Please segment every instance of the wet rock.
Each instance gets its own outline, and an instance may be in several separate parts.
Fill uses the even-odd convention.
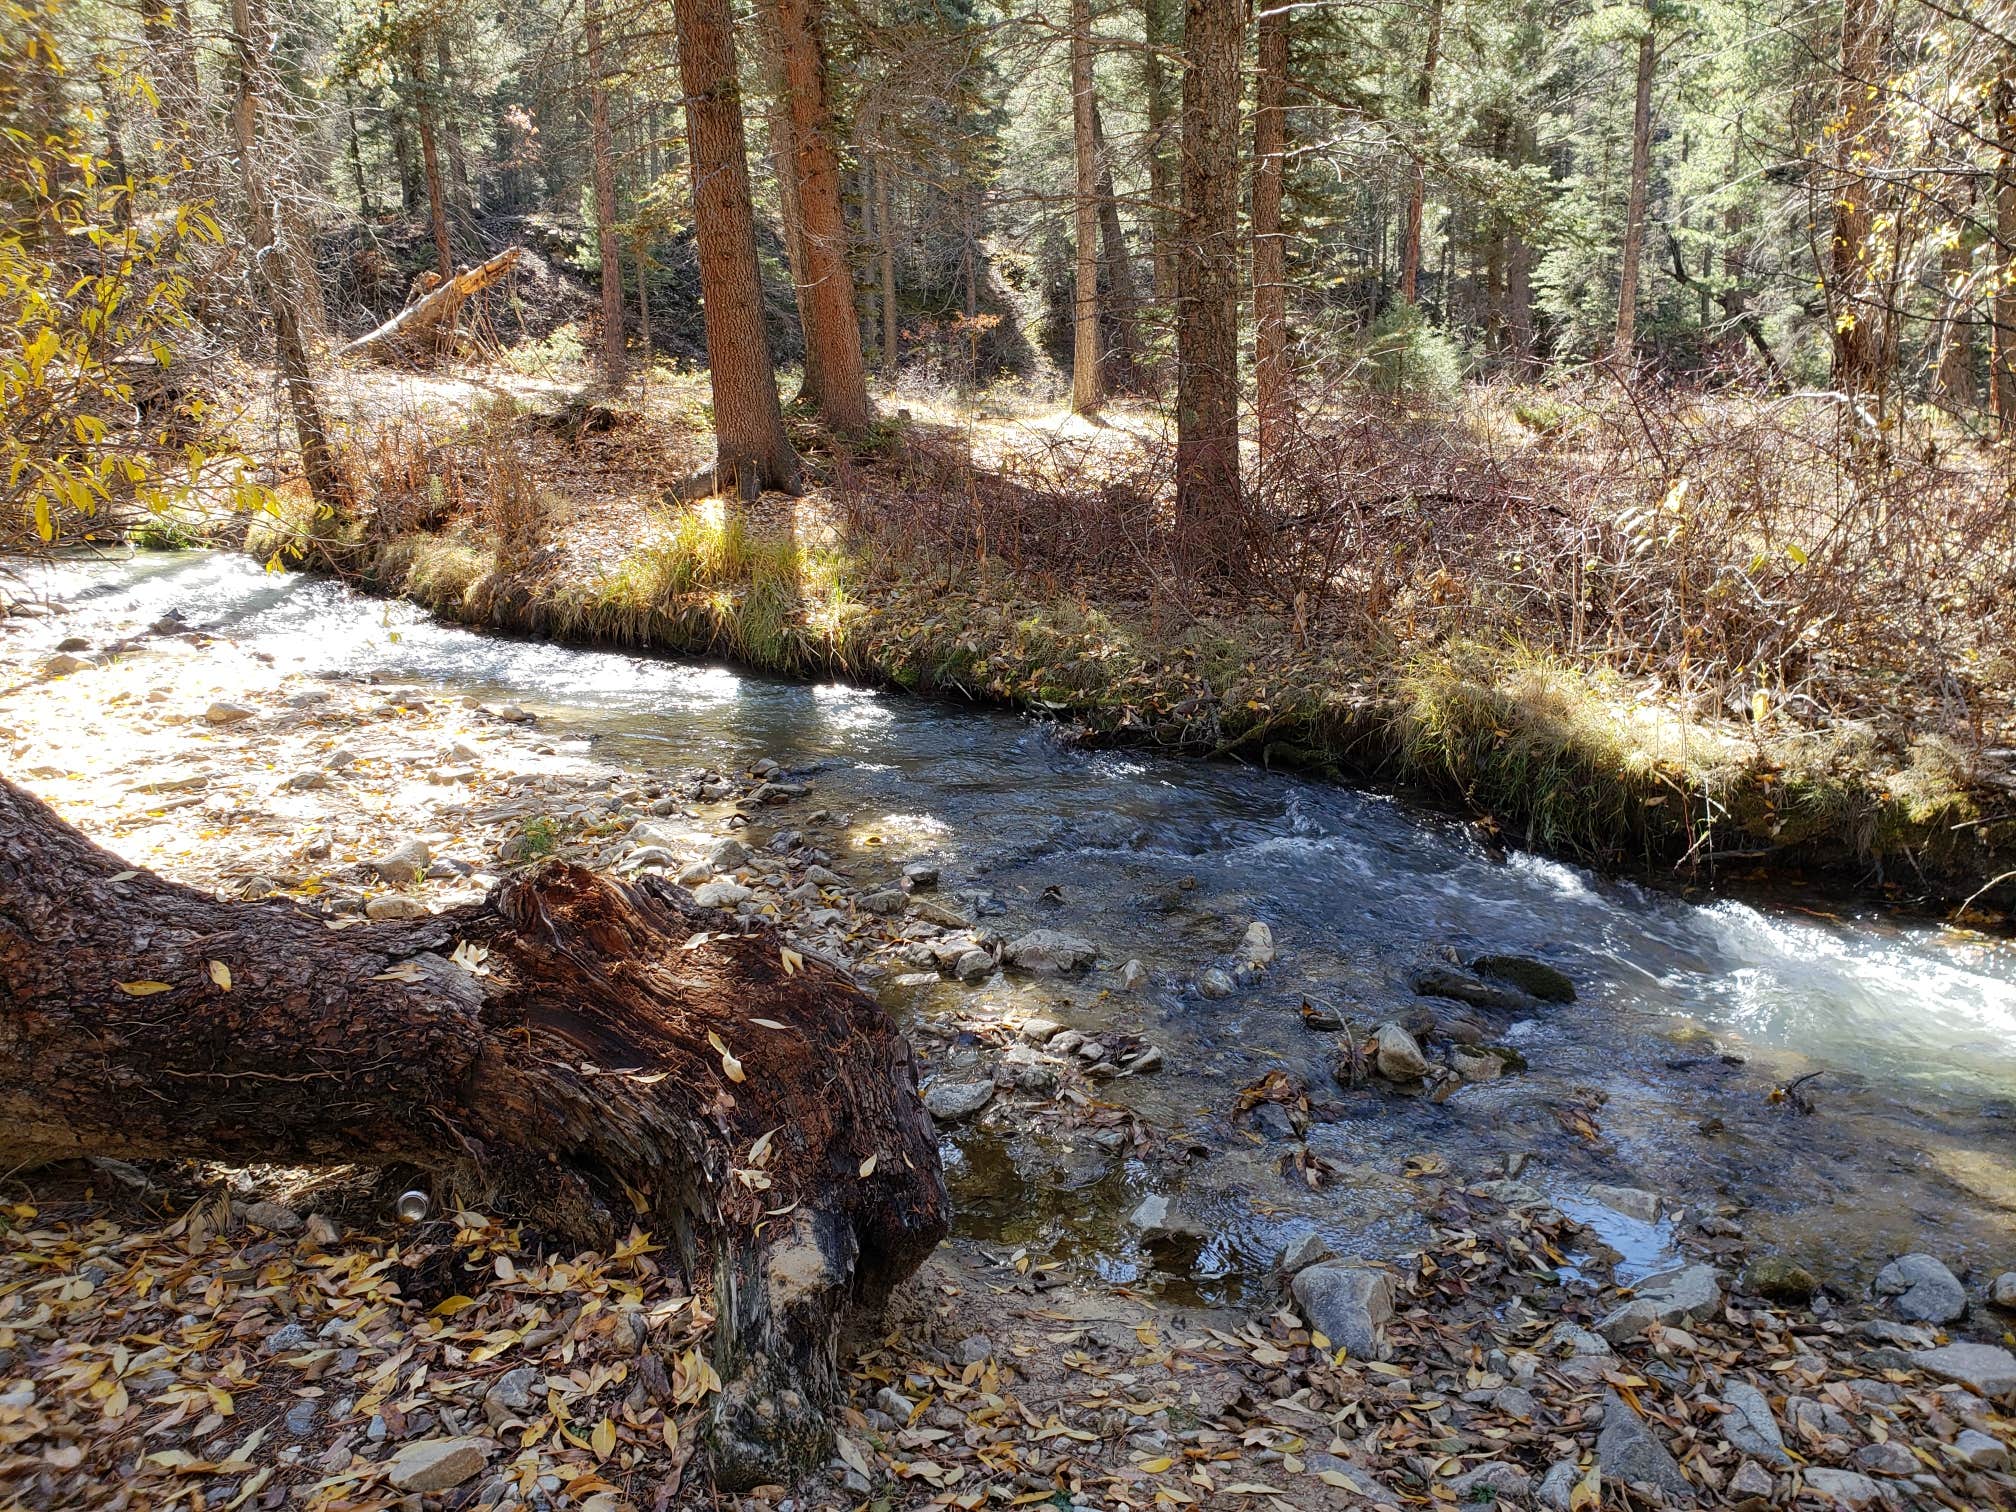
[[[1829,1467],[1807,1467],[1802,1474],[1805,1487],[1839,1505],[1854,1509],[1874,1508],[1884,1505],[1887,1499],[1883,1486],[1868,1476],[1852,1471]]]
[[[908,901],[907,893],[892,888],[874,891],[861,896],[857,901],[862,911],[878,916],[894,916],[903,913]]]
[[[1266,967],[1275,959],[1275,945],[1271,929],[1264,921],[1253,921],[1246,929],[1238,951],[1241,961],[1256,967]]]
[[[939,867],[929,863],[914,863],[903,868],[902,879],[911,890],[923,890],[937,887],[940,876]]]
[[[1198,988],[1201,995],[1208,999],[1217,1000],[1232,996],[1236,990],[1236,985],[1231,976],[1223,970],[1215,967],[1204,970],[1198,977]]]
[[[1593,1184],[1587,1188],[1586,1194],[1590,1199],[1623,1215],[1647,1223],[1657,1222],[1661,1211],[1661,1198],[1654,1193],[1638,1188]]]
[[[938,1079],[924,1093],[923,1100],[926,1108],[936,1120],[942,1123],[956,1122],[973,1116],[986,1107],[996,1093],[993,1081],[948,1082]]]
[[[1579,1465],[1574,1460],[1561,1460],[1551,1464],[1536,1490],[1537,1501],[1551,1512],[1570,1512],[1572,1494],[1582,1475]]]
[[[1532,1486],[1529,1472],[1510,1461],[1496,1460],[1483,1463],[1458,1475],[1445,1484],[1461,1502],[1489,1500],[1498,1501],[1512,1501],[1526,1496]]]
[[[1942,1261],[1931,1255],[1921,1252],[1902,1255],[1878,1271],[1874,1287],[1877,1296],[1892,1298],[1891,1307],[1898,1316],[1911,1321],[1938,1324],[1948,1323],[1963,1316],[1968,1302],[1964,1288]]]
[[[730,879],[715,879],[704,883],[693,889],[694,902],[705,908],[730,908],[751,898],[753,894],[751,889]]]
[[[996,1064],[994,1080],[1000,1085],[1034,1093],[1047,1093],[1054,1090],[1058,1083],[1058,1072],[1033,1046],[1017,1045],[1009,1048]]]
[[[2007,1310],[2016,1310],[2016,1272],[2008,1272],[1997,1276],[1991,1285],[1989,1292],[1989,1302],[1995,1307]]]
[[[1783,1304],[1802,1305],[1809,1303],[1819,1288],[1819,1282],[1811,1272],[1784,1256],[1767,1256],[1754,1261],[1743,1274],[1742,1289],[1766,1299]]]
[[[1130,959],[1123,966],[1120,973],[1121,990],[1132,992],[1140,989],[1148,980],[1147,970],[1139,960]]]
[[[1351,1359],[1372,1360],[1385,1358],[1383,1326],[1393,1316],[1391,1280],[1382,1270],[1339,1262],[1323,1262],[1300,1271],[1290,1286],[1296,1303],[1312,1327],[1326,1336],[1332,1349],[1343,1348]]]
[[[1502,1009],[1523,1009],[1531,1006],[1533,1000],[1509,985],[1490,981],[1450,967],[1432,967],[1416,975],[1413,982],[1414,991],[1418,996],[1444,998],[1478,1007]]]
[[[1064,1026],[1056,1020],[1040,1016],[1025,1019],[1017,1029],[1018,1037],[1026,1043],[1044,1045],[1061,1032]]]
[[[1654,1486],[1671,1501],[1693,1503],[1696,1493],[1671,1454],[1653,1431],[1613,1390],[1605,1393],[1603,1423],[1597,1439],[1597,1462],[1605,1480]]]
[[[1734,1471],[1725,1489],[1732,1500],[1769,1499],[1775,1493],[1775,1481],[1771,1473],[1752,1461],[1745,1461]]]
[[[1968,1342],[1957,1342],[1935,1348],[1911,1350],[1906,1356],[1911,1366],[1938,1379],[1966,1386],[1986,1397],[1997,1401],[2016,1395],[2016,1356],[1999,1346]]]
[[[1954,1441],[1953,1447],[1961,1461],[1978,1470],[1996,1471],[2009,1469],[2011,1462],[2010,1452],[2006,1445],[1989,1434],[1971,1428],[1962,1431]]]
[[[406,897],[385,895],[368,899],[363,906],[366,918],[376,921],[393,921],[406,920],[428,916],[430,911],[426,904],[420,900]]]
[[[1420,1079],[1429,1073],[1430,1065],[1413,1035],[1398,1023],[1387,1023],[1380,1026],[1375,1035],[1374,1060],[1380,1074],[1390,1080],[1403,1082]]]
[[[232,725],[254,717],[255,710],[232,702],[220,700],[212,703],[205,710],[204,719],[206,723],[216,726]]]
[[[1005,956],[1009,964],[1029,972],[1058,975],[1073,973],[1090,967],[1097,958],[1097,948],[1088,940],[1056,930],[1037,929],[1020,936],[1007,946]]]
[[[1280,1260],[1280,1266],[1283,1272],[1291,1275],[1331,1257],[1331,1251],[1320,1235],[1312,1231],[1304,1234],[1289,1243],[1283,1251]]]
[[[42,669],[45,674],[51,676],[62,676],[85,670],[94,664],[87,658],[66,652],[59,652],[44,661]]]
[[[1724,1440],[1739,1452],[1778,1466],[1791,1464],[1780,1431],[1767,1399],[1754,1385],[1732,1379],[1724,1383],[1721,1394],[1726,1411],[1721,1421],[1721,1429]]]
[[[1596,1324],[1595,1331],[1614,1345],[1635,1340],[1654,1324],[1665,1326],[1679,1325],[1713,1316],[1721,1306],[1721,1291],[1716,1270],[1706,1265],[1690,1265],[1657,1275],[1639,1284],[1635,1295]]]
[[[395,885],[405,885],[420,879],[431,862],[431,853],[427,844],[415,837],[401,842],[371,861],[370,865],[380,878]]]
[[[1262,1102],[1254,1107],[1249,1118],[1252,1128],[1265,1139],[1276,1142],[1292,1141],[1299,1137],[1299,1132],[1290,1113],[1278,1103]]]
[[[449,1490],[481,1472],[489,1460],[490,1446],[483,1439],[466,1438],[430,1439],[404,1445],[394,1453],[388,1465],[388,1477],[392,1485],[403,1491],[421,1493]]]
[[[971,981],[987,975],[994,968],[994,961],[990,952],[975,948],[961,952],[951,967],[953,976],[963,981]]]
[[[245,1208],[244,1218],[255,1226],[273,1233],[294,1233],[303,1227],[303,1219],[296,1211],[284,1204],[270,1199],[251,1203]]]
[[[1499,1079],[1505,1072],[1505,1062],[1499,1057],[1480,1050],[1459,1046],[1451,1052],[1450,1066],[1466,1082],[1485,1082]]]
[[[1331,1032],[1343,1029],[1345,1021],[1340,1013],[1330,1006],[1305,1000],[1300,1006],[1299,1015],[1303,1028],[1316,1032]]]
[[[1575,1001],[1576,993],[1572,980],[1558,969],[1532,958],[1503,954],[1479,956],[1468,963],[1473,971],[1487,978],[1509,983],[1531,997],[1544,1002],[1565,1004]]]

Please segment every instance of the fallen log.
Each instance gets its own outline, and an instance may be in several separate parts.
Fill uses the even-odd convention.
[[[723,1381],[711,1434],[717,1483],[740,1488],[774,1478],[823,1449],[839,1331],[851,1316],[874,1313],[945,1235],[948,1205],[934,1134],[918,1098],[912,1053],[878,1005],[831,966],[786,956],[777,933],[698,906],[655,875],[628,886],[559,862],[498,886],[485,901],[427,918],[334,929],[288,902],[231,903],[128,867],[0,777],[0,1167],[95,1156],[411,1167],[431,1174],[441,1203],[486,1210],[573,1244],[604,1248],[637,1221],[673,1248],[693,1281],[712,1281],[718,1317],[714,1364]]]
[[[512,246],[475,266],[460,271],[371,332],[339,349],[337,356],[346,356],[386,344],[415,345],[424,335],[432,340],[444,324],[451,324],[467,300],[498,282],[515,264],[521,249]]]

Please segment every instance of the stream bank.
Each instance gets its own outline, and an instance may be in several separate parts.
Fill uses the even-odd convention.
[[[1721,1433],[1730,1353],[1771,1375],[1788,1358],[1817,1392],[1777,1407],[1816,1463],[1864,1476],[1870,1435],[1791,1402],[1876,1402],[1951,1475],[1960,1432],[1999,1432],[1991,1403],[1956,1401],[1914,1373],[1933,1335],[1864,1336],[1859,1322],[1902,1323],[1869,1289],[1892,1254],[1929,1247],[1961,1272],[1970,1330],[1995,1332],[1991,1285],[2009,1260],[2007,963],[1992,944],[1911,926],[1724,905],[1704,910],[1524,856],[1497,862],[1458,828],[1405,815],[1385,801],[1259,773],[1082,751],[1020,721],[695,666],[480,637],[298,577],[269,578],[228,557],[182,557],[80,569],[55,587],[64,611],[7,635],[9,770],[128,859],[233,896],[279,890],[341,922],[445,905],[545,851],[622,871],[656,866],[726,907],[767,911],[877,983],[928,1063],[962,1227],[906,1300],[905,1347],[864,1356],[848,1472],[924,1500],[989,1484],[1077,1491],[1087,1506],[1274,1496],[1288,1506],[1358,1505],[1358,1474],[1420,1491],[1509,1460],[1535,1488],[1562,1460],[1600,1454],[1609,1388],[1646,1408],[1703,1490],[1728,1490],[1744,1458]],[[1633,1360],[1582,1367],[1560,1319],[1597,1323],[1625,1283],[1681,1261],[1714,1266],[1736,1309],[1689,1302],[1667,1335],[1622,1340]],[[1276,1316],[1283,1264],[1328,1264],[1388,1277],[1384,1333],[1343,1361]],[[1542,955],[1576,985],[1575,1003],[1552,1003],[1458,962]],[[1806,1266],[1818,1297],[1789,1307],[1741,1290],[1759,1260]],[[1405,1046],[1381,1026],[1413,1026],[1427,1076],[1335,1075],[1353,1044],[1402,1071]],[[351,1412],[350,1437],[381,1485],[398,1431]],[[1526,1063],[1506,1076],[1461,1078],[1473,1031]],[[477,1319],[504,1329],[531,1291],[482,1295]],[[396,1304],[365,1327],[384,1361],[399,1353]],[[1422,994],[1422,983],[1501,988],[1495,1005]],[[1772,1091],[1820,1065],[1811,1115]],[[345,1254],[397,1243],[353,1213]],[[220,1231],[218,1267],[270,1239]],[[1266,1406],[1304,1391],[1315,1416]],[[1796,1496],[1815,1481],[1786,1474],[1771,1493]]]

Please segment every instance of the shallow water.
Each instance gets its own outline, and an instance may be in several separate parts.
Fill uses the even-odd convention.
[[[1116,1157],[1080,1141],[982,1127],[947,1141],[965,1233],[1185,1294],[1228,1296],[1269,1267],[1284,1238],[1315,1226],[1342,1252],[1394,1253],[1425,1232],[1404,1157],[1430,1154],[1479,1177],[1511,1150],[1533,1157],[1525,1178],[1569,1203],[1589,1181],[1647,1186],[1699,1206],[1741,1207],[1748,1231],[1845,1280],[1912,1245],[1998,1269],[2016,1259],[2016,954],[2005,944],[1841,905],[1686,900],[1526,854],[1497,861],[1455,826],[1384,797],[1236,766],[1083,751],[1026,719],[850,688],[789,683],[701,663],[566,648],[469,632],[317,579],[268,574],[236,556],[173,554],[62,564],[40,582],[73,612],[27,633],[109,637],[172,611],[312,675],[382,675],[451,692],[512,701],[541,715],[542,731],[643,769],[744,766],[762,754],[813,771],[817,804],[850,814],[860,857],[938,860],[945,891],[991,894],[1003,933],[1045,925],[1089,936],[1113,964],[1138,956],[1153,974],[1142,995],[1106,994],[1112,978],[891,992],[892,1006],[926,1020],[1043,1011],[1076,1026],[1128,1028],[1167,1048],[1168,1069],[1105,1088],[1160,1137],[1146,1158]],[[1411,974],[1441,948],[1537,955],[1570,973],[1580,1000],[1495,1027],[1532,1069],[1434,1103],[1382,1089],[1339,1089],[1327,1074],[1334,1036],[1306,1032],[1296,1011],[1306,994],[1367,1027],[1415,1005]],[[1303,1078],[1335,1116],[1310,1128],[1307,1147],[1332,1165],[1320,1192],[1280,1169],[1286,1152],[1228,1117],[1238,1089],[1277,1067]],[[1227,960],[1248,920],[1271,925],[1281,956],[1257,989],[1216,1002],[1195,993],[1196,972]],[[1168,1192],[1210,1232],[1195,1260],[1144,1250],[1124,1218],[1149,1190]],[[1605,1236],[1636,1270],[1657,1260],[1671,1235],[1601,1212]],[[1768,1100],[1774,1084],[1811,1070],[1814,1116]],[[1595,1138],[1563,1125],[1579,1109]]]

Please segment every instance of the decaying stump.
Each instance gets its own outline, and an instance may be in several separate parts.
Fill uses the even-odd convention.
[[[478,265],[462,270],[412,302],[378,328],[339,349],[338,356],[345,356],[374,348],[431,345],[446,331],[452,333],[454,319],[468,300],[500,280],[515,264],[521,249],[512,246]]]
[[[725,1384],[714,1426],[716,1477],[726,1486],[753,1484],[823,1445],[838,1329],[849,1312],[874,1311],[944,1236],[948,1205],[933,1133],[917,1097],[913,1057],[878,1005],[829,966],[785,961],[776,933],[701,909],[655,876],[627,886],[561,863],[499,886],[484,902],[425,919],[333,929],[288,903],[228,903],[126,866],[0,778],[0,1165],[15,1167],[83,1156],[409,1165],[432,1172],[446,1199],[483,1207],[555,1237],[602,1247],[637,1221],[675,1245],[691,1275],[712,1277],[719,1316],[715,1365]]]

